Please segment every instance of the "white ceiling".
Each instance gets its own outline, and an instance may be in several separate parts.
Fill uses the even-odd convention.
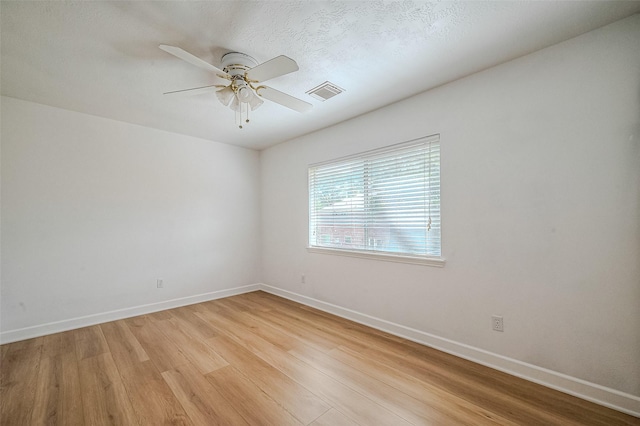
[[[551,2],[497,1],[442,2],[404,1],[217,1],[159,2],[149,1],[9,2],[1,1],[1,89],[3,95],[136,124],[250,148],[261,149],[381,107],[423,91],[567,39],[640,11],[640,2],[582,1]],[[263,62],[283,53],[297,61],[301,71],[268,81],[268,85],[314,104],[312,112],[300,114],[268,101],[251,115],[251,123],[241,130],[236,127],[234,112],[218,103],[214,94],[181,97],[163,96],[163,92],[203,86],[221,81],[212,74],[180,60],[157,48],[160,43],[178,46],[219,67],[222,54],[231,50],[244,52]],[[329,79],[347,91],[325,102],[316,101],[304,92]]]

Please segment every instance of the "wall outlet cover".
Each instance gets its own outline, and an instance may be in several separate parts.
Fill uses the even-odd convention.
[[[504,329],[503,316],[493,315],[492,318],[492,329],[495,331],[504,332]]]

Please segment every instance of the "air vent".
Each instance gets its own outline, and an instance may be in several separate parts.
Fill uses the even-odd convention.
[[[343,92],[343,89],[330,82],[326,81],[318,86],[306,92],[308,94],[318,100],[323,101],[327,100]]]

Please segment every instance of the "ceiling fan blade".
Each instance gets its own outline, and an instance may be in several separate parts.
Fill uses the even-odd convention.
[[[201,94],[206,93],[214,92],[220,89],[226,87],[221,85],[210,85],[212,86],[207,86],[189,89],[185,89],[181,90],[166,92],[162,94],[166,95],[183,95],[188,96]]]
[[[187,62],[204,69],[217,74],[223,78],[228,77],[228,74],[205,61],[193,55],[178,47],[171,46],[165,45],[159,45],[159,48],[166,52],[171,54]]]
[[[282,92],[272,88],[264,86],[259,86],[257,90],[258,95],[264,98],[296,111],[300,112],[304,112],[308,111],[312,109],[312,104],[306,102]]]
[[[247,78],[253,81],[261,82],[299,70],[297,63],[292,59],[285,56],[281,55],[250,69],[246,74]]]

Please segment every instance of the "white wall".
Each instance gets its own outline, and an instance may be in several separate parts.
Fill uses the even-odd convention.
[[[75,318],[182,298],[260,282],[259,154],[253,151],[4,97],[1,104],[2,192],[1,228],[2,240],[1,330],[6,337],[16,330],[40,326],[60,321],[59,327],[73,326]],[[165,289],[156,289],[156,279],[164,279]]]
[[[484,350],[635,395],[640,396],[640,54],[640,14],[585,35],[457,81],[347,122],[276,146],[261,153],[262,177],[263,283],[301,295],[307,296]],[[435,133],[441,134],[442,170],[443,257],[448,261],[443,268],[307,253],[307,165]],[[504,315],[505,333],[491,331],[491,314]],[[306,274],[306,284],[301,283],[300,274]]]

